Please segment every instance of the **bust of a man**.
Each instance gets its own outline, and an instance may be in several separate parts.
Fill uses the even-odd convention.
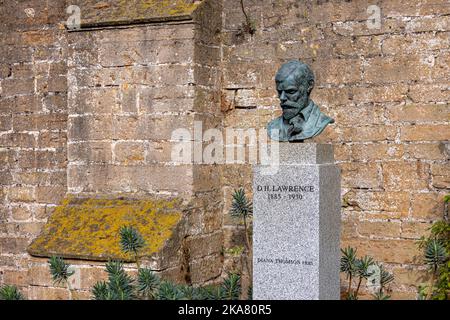
[[[309,98],[314,85],[314,75],[309,66],[297,60],[292,60],[282,65],[275,77],[276,87],[280,101],[280,104],[283,112],[281,116],[269,122],[267,131],[270,137],[275,140],[287,142],[299,142],[319,135],[329,123],[334,123],[334,120],[321,112],[316,104]]]

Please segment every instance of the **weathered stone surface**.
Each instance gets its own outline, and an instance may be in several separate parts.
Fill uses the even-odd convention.
[[[358,254],[363,256],[368,255],[372,256],[375,260],[395,264],[416,264],[420,263],[420,257],[422,253],[418,248],[416,241],[409,239],[379,239],[359,238],[357,239],[347,240],[343,241],[342,246],[344,247],[351,246],[358,249]]]
[[[194,195],[192,169],[170,167],[171,143],[163,139],[171,129],[159,132],[140,130],[147,135],[128,135],[139,141],[122,140],[114,141],[124,150],[144,142],[144,160],[127,160],[127,154],[122,153],[116,169],[100,167],[112,165],[114,144],[109,135],[110,128],[101,122],[83,121],[93,128],[72,130],[73,117],[113,115],[129,120],[129,129],[133,131],[132,115],[170,115],[183,121],[188,113],[214,114],[220,127],[261,128],[271,119],[279,115],[272,76],[284,61],[299,58],[309,63],[318,75],[312,98],[338,120],[334,127],[326,130],[317,142],[332,143],[335,147],[335,159],[342,168],[344,211],[342,240],[358,248],[359,253],[385,250],[392,256],[378,255],[380,262],[390,261],[394,269],[408,270],[412,277],[406,282],[400,274],[392,298],[415,298],[415,273],[420,274],[420,267],[411,263],[416,239],[425,224],[443,217],[443,196],[448,190],[448,149],[449,57],[448,46],[449,7],[446,0],[394,0],[380,3],[382,18],[381,28],[367,28],[367,4],[363,1],[319,1],[312,3],[267,0],[243,2],[257,29],[253,36],[241,31],[244,19],[239,0],[215,1],[206,0],[191,13],[184,15],[184,9],[164,16],[170,19],[190,19],[177,24],[154,23],[124,28],[108,28],[69,33],[59,24],[68,20],[65,1],[52,0],[46,1],[29,0],[16,2],[4,1],[1,11],[0,54],[0,168],[0,237],[9,239],[1,244],[8,253],[0,253],[0,270],[28,270],[30,257],[25,253],[23,238],[33,238],[58,203],[46,203],[57,200],[69,182],[71,191],[108,193],[128,190],[145,193],[184,193],[188,198]],[[203,227],[214,233],[224,224],[236,238],[232,245],[242,244],[240,225],[227,219],[232,190],[242,187],[251,195],[252,172],[249,164],[217,166],[222,195],[207,196],[206,214],[198,207],[190,219],[193,224],[188,228],[195,236],[204,233]],[[142,22],[141,18],[158,17],[162,2],[143,9],[143,1],[129,1],[123,5],[118,2],[71,1],[81,6],[82,22]],[[51,282],[45,290],[28,288],[18,273],[4,276],[3,281],[18,282],[27,297],[56,298]],[[387,233],[392,233],[400,221],[404,229],[398,245]],[[202,190],[209,171],[205,169],[198,177],[197,189]],[[175,262],[168,273],[179,279],[179,270]],[[381,243],[358,234],[358,227]],[[156,166],[163,164],[167,169],[148,169],[149,164]],[[121,125],[121,135],[126,136],[127,121]],[[175,9],[182,1],[176,1],[171,8]],[[83,289],[76,294],[87,297]],[[169,120],[164,125],[179,125]],[[403,255],[393,262],[398,251]],[[50,191],[55,184],[55,197]]]
[[[447,162],[440,164],[436,163],[431,166],[432,184],[435,188],[442,189],[449,189],[450,185],[450,164]]]
[[[379,164],[372,162],[368,163],[356,162],[350,162],[348,163],[341,163],[340,167],[342,171],[342,186],[344,187],[355,188],[359,187],[376,189],[380,187],[379,170]]]
[[[138,229],[144,238],[147,244],[142,254],[150,257],[160,251],[171,236],[173,230],[180,220],[182,215],[177,200],[166,201],[162,200],[131,200],[83,199],[70,197],[66,199],[61,206],[56,208],[40,236],[34,240],[28,249],[29,253],[36,256],[50,256],[55,254],[62,257],[80,259],[106,261],[110,259],[119,259],[127,261],[132,261],[136,258],[121,251],[118,235],[121,227],[131,225]]]
[[[141,23],[188,20],[192,19],[192,13],[198,6],[201,1],[179,0],[168,2],[152,1],[134,0],[127,2],[116,0],[105,2],[101,2],[89,0],[76,0],[71,3],[84,9],[81,27],[121,25]]]
[[[410,190],[412,189],[417,190],[427,189],[429,182],[428,166],[426,163],[418,162],[392,161],[394,162],[386,162],[383,166],[384,189],[391,191]]]
[[[344,206],[348,206],[353,209],[359,211],[374,211],[397,212],[406,216],[409,210],[410,200],[410,194],[407,192],[384,192],[380,191],[358,190],[353,190],[343,195]]]

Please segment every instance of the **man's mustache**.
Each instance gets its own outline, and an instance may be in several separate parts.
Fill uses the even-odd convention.
[[[281,106],[282,109],[290,109],[295,108],[297,109],[301,107],[302,106],[298,103],[289,101],[287,101],[281,104]]]

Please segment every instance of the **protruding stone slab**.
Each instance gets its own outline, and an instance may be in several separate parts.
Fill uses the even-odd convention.
[[[340,294],[339,275],[340,243],[340,172],[337,166],[333,164],[333,150],[331,145],[326,145],[295,143],[281,143],[280,148],[280,166],[277,174],[271,175],[264,175],[261,167],[255,166],[253,183],[254,197],[254,236],[253,241],[254,249],[253,294],[255,299],[295,300],[300,299],[339,299]]]
[[[71,259],[81,259],[99,261],[107,261],[113,259],[125,261],[134,261],[134,256],[121,251],[119,231],[121,227],[130,225],[136,228],[142,235],[145,240],[146,244],[141,253],[143,257],[150,257],[158,253],[165,248],[182,216],[180,205],[181,201],[176,199],[170,200],[155,199],[155,200],[76,198],[70,195],[55,210],[41,233],[29,246],[28,251],[32,256],[47,257],[55,255]]]
[[[123,1],[113,0],[100,2],[96,0],[73,0],[69,4],[78,6],[82,10],[80,27],[83,28],[128,25],[134,24],[177,21],[192,20],[193,13],[203,1],[179,0],[168,1],[152,0],[133,0]]]

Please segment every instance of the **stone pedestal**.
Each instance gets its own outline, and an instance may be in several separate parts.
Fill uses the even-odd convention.
[[[279,154],[280,163],[278,173],[266,176],[262,166],[255,166],[254,171],[253,189],[254,193],[253,201],[254,209],[253,240],[253,298],[259,300],[285,300],[340,299],[339,275],[341,203],[340,188],[340,170],[334,163],[333,145],[305,143],[280,143]]]

